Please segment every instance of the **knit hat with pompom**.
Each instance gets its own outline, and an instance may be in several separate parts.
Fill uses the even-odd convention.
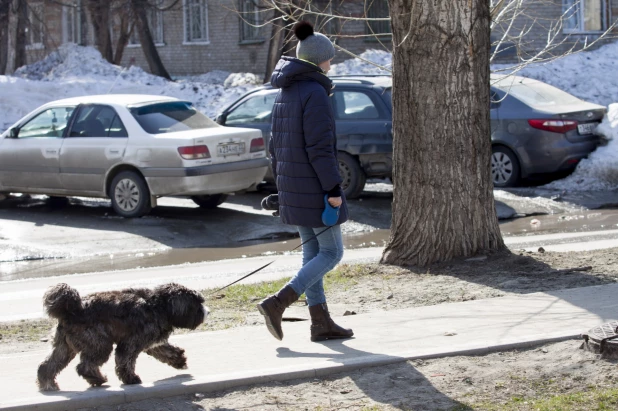
[[[301,21],[294,25],[294,35],[299,39],[296,49],[297,58],[308,61],[317,65],[321,63],[332,59],[335,55],[335,49],[332,43],[327,37],[322,34],[314,32],[313,26],[309,22]]]

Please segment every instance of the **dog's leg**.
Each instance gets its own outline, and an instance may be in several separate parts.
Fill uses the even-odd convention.
[[[135,372],[136,361],[139,354],[144,348],[140,346],[134,341],[130,342],[126,341],[117,344],[115,352],[116,368],[115,367],[116,373],[120,380],[125,384],[141,384],[141,379]]]
[[[113,348],[113,343],[100,342],[95,346],[90,346],[82,351],[80,355],[80,362],[76,368],[78,374],[85,379],[92,386],[100,386],[107,382],[107,377],[101,373],[100,367],[108,360]]]
[[[56,391],[60,389],[55,379],[58,374],[65,368],[76,355],[76,352],[70,347],[66,341],[65,334],[61,326],[58,326],[52,343],[52,351],[44,361],[39,365],[37,373],[37,385],[41,391]]]
[[[153,347],[145,351],[147,354],[152,356],[158,360],[173,367],[177,369],[187,369],[187,360],[184,354],[185,350],[179,347],[174,346],[168,343],[165,343],[160,345]]]

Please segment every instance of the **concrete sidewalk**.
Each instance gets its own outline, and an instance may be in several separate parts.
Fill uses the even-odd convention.
[[[224,331],[189,334],[173,337],[171,342],[186,349],[190,369],[179,371],[160,363],[143,353],[138,359],[137,372],[145,383],[139,386],[121,386],[113,372],[113,357],[103,368],[109,379],[108,386],[92,389],[75,373],[76,359],[59,375],[58,382],[63,391],[44,394],[38,392],[35,383],[36,368],[46,355],[45,350],[0,356],[1,371],[0,376],[0,409],[21,410],[62,410],[101,405],[119,404],[149,398],[213,391],[257,383],[298,378],[319,377],[352,369],[398,362],[408,359],[464,354],[481,354],[493,350],[510,348],[574,337],[594,326],[618,318],[618,285],[605,285],[547,293],[538,293],[358,315],[338,318],[338,322],[355,330],[355,339],[314,343],[309,342],[308,322],[284,323],[285,339],[281,342],[274,340],[263,326],[238,328]]]

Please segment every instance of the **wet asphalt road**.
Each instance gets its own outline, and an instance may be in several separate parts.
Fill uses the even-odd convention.
[[[149,216],[140,219],[124,220],[113,213],[108,200],[72,198],[65,202],[50,201],[45,197],[16,197],[0,202],[0,281],[37,277],[160,266],[282,253],[297,245],[295,230],[260,208],[260,202],[265,193],[250,193],[240,196],[233,196],[217,210],[203,210],[187,199],[163,198]],[[504,236],[547,233],[607,230],[618,227],[618,210],[611,209],[618,204],[618,193],[569,194],[531,188],[495,191],[496,207]],[[368,189],[360,199],[349,201],[351,221],[343,225],[346,248],[383,246],[388,238],[391,214],[392,188],[390,184],[368,184]]]

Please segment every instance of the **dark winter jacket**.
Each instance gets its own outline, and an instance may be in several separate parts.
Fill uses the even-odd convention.
[[[272,87],[280,89],[274,104],[272,119],[272,133],[269,146],[273,171],[279,195],[280,213],[283,223],[307,227],[323,227],[321,216],[324,209],[324,195],[328,194],[332,197],[341,196],[343,201],[340,210],[338,224],[345,222],[348,217],[347,203],[340,188],[341,179],[338,168],[335,125],[334,116],[329,96],[333,84],[319,67],[311,63],[291,57],[283,57],[278,63],[271,77]]]

